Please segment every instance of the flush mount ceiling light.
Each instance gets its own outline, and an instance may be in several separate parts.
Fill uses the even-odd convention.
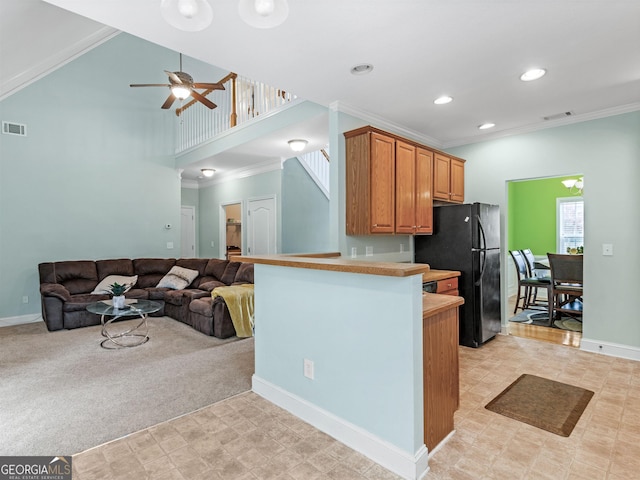
[[[240,0],[238,7],[239,14],[243,21],[249,25],[256,28],[272,28],[278,26],[284,22],[288,16],[289,10],[287,0]]]
[[[478,129],[482,130],[489,129],[495,127],[495,124],[493,123],[485,123],[478,126]]]
[[[289,141],[288,142],[288,143],[291,149],[295,152],[299,152],[303,150],[306,146],[308,142],[306,140],[300,139],[294,139]]]
[[[357,75],[362,75],[370,73],[373,69],[373,65],[369,64],[360,64],[353,66],[350,70],[352,74]]]
[[[207,0],[162,0],[160,8],[162,16],[167,23],[180,30],[187,31],[199,31],[205,29],[211,24],[213,17],[212,9]]]
[[[535,68],[527,71],[523,73],[520,77],[521,80],[526,82],[529,81],[533,81],[539,79],[545,75],[547,70],[539,68]]]
[[[208,169],[201,169],[202,174],[206,177],[210,177],[214,176],[215,172],[215,169],[210,169],[206,168]]]
[[[443,105],[449,103],[453,100],[453,97],[447,95],[443,95],[435,99],[433,103],[437,105]]]

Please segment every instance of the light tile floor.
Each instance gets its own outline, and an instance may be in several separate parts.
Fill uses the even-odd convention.
[[[464,479],[609,479],[640,479],[640,362],[582,352],[576,349],[523,338],[502,335],[479,349],[460,347],[461,405],[455,417],[456,433],[446,444],[432,454],[427,480]],[[204,480],[234,480],[395,479],[399,478],[368,459],[253,393],[248,392],[178,418],[73,456],[74,480],[113,479]],[[561,437],[488,411],[483,406],[523,373],[533,374],[591,389],[595,394],[570,437]]]

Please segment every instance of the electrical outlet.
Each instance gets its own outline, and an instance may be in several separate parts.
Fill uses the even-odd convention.
[[[313,361],[308,359],[304,359],[303,366],[303,372],[305,377],[310,379],[313,380],[314,378],[314,363]]]
[[[29,297],[27,296],[23,296],[22,299],[22,303],[26,304],[29,303]]]
[[[212,248],[215,247],[215,242],[213,241],[211,241],[211,246]]]
[[[612,256],[613,254],[613,245],[611,244],[602,244],[602,255],[605,256]]]
[[[400,245],[400,253],[403,253],[405,250],[405,246],[402,242]]]
[[[166,247],[167,245],[167,249],[173,249],[174,247],[174,246],[173,242],[167,242]]]
[[[373,256],[373,246],[366,246],[366,251],[365,255],[368,256]]]
[[[357,247],[352,247],[351,250],[351,258],[356,258],[357,256]]]

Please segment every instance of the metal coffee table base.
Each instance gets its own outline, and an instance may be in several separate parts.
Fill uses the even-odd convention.
[[[141,345],[145,343],[149,340],[148,332],[147,315],[143,313],[140,313],[141,320],[133,327],[123,332],[114,332],[112,324],[115,320],[126,314],[130,315],[133,312],[129,311],[120,315],[114,316],[105,321],[105,315],[101,315],[102,331],[102,336],[108,337],[100,343],[101,347],[107,349],[113,349],[133,347]]]

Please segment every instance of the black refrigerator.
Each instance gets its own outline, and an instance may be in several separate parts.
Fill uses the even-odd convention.
[[[466,301],[460,308],[460,345],[477,348],[495,336],[501,329],[500,262],[500,221],[499,206],[477,203],[456,205],[434,206],[434,235],[415,236],[415,263],[428,263],[432,269],[455,270],[462,272],[459,278],[459,293]]]

